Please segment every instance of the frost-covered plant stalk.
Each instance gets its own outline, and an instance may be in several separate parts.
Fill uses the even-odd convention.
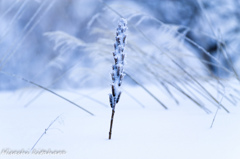
[[[112,128],[115,110],[115,107],[116,105],[119,101],[121,93],[121,91],[120,89],[124,75],[123,70],[125,55],[123,52],[124,52],[124,48],[126,43],[126,38],[127,22],[125,19],[121,18],[118,24],[118,27],[116,31],[116,41],[114,45],[115,52],[114,50],[113,55],[115,64],[112,67],[112,75],[111,73],[112,79],[112,94],[109,94],[110,104],[110,105],[112,109],[112,113],[110,126],[109,137],[109,141],[111,138],[112,132]]]

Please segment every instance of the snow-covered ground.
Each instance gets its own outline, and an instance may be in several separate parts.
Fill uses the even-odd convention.
[[[157,95],[169,108],[169,110],[165,110],[147,94],[141,88],[128,86],[124,88],[139,100],[142,105],[140,105],[124,92],[116,108],[116,112],[114,120],[112,140],[108,140],[108,134],[110,123],[111,109],[109,105],[108,96],[110,89],[81,90],[77,92],[86,94],[104,103],[100,104],[89,99],[74,92],[56,91],[60,94],[70,99],[95,114],[95,116],[91,116],[80,109],[61,99],[47,92],[26,108],[24,106],[37,91],[31,90],[21,90],[14,92],[0,92],[0,159],[14,158],[23,159],[36,159],[40,158],[49,159],[94,159],[98,158],[109,159],[240,159],[240,107],[229,106],[230,114],[228,114],[221,109],[219,110],[212,128],[210,127],[217,107],[210,107],[213,112],[212,114],[207,114],[185,98],[181,97],[177,97],[181,104],[177,105],[166,95],[159,93]],[[31,154],[9,154],[13,151],[29,151],[46,129],[57,117],[57,119],[46,132],[37,144]],[[60,154],[35,154],[44,150],[50,152],[57,150]]]

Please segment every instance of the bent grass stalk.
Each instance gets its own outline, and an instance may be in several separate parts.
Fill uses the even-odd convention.
[[[14,78],[19,79],[33,85],[42,89],[50,93],[51,93],[56,96],[66,101],[79,108],[90,115],[94,116],[94,114],[86,109],[75,103],[67,98],[66,98],[63,96],[47,88],[32,81],[26,79],[22,77],[18,76],[17,75],[6,72],[0,71],[0,73],[1,73]]]
[[[54,123],[58,120],[61,115],[60,115],[56,117],[49,125],[44,131],[38,139],[34,144],[31,149],[31,153],[35,147],[42,138],[47,132]]]
[[[115,108],[116,104],[118,103],[120,98],[121,92],[120,88],[122,83],[123,77],[124,77],[123,70],[125,55],[124,53],[123,53],[126,42],[126,38],[127,22],[124,18],[121,18],[118,24],[118,27],[116,33],[116,41],[114,45],[115,52],[114,50],[113,55],[115,63],[112,67],[112,75],[111,73],[112,79],[112,94],[109,94],[110,105],[112,109],[112,113],[110,126],[109,137],[109,141],[111,138],[112,134],[113,118],[114,120]]]

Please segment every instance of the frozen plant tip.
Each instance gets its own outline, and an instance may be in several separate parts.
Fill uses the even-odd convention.
[[[112,109],[116,109],[115,108],[116,103],[118,103],[121,93],[120,89],[124,74],[123,75],[123,70],[125,54],[123,53],[126,41],[126,35],[125,33],[127,29],[126,23],[127,25],[127,23],[125,19],[121,19],[119,22],[119,24],[116,33],[116,41],[114,45],[115,52],[114,50],[113,55],[113,56],[115,64],[112,67],[112,75],[111,73],[112,81],[112,94],[109,95],[110,101],[110,105]]]
[[[113,52],[114,64],[112,67],[112,75],[111,73],[112,81],[112,94],[109,94],[110,105],[112,109],[112,115],[111,119],[109,135],[109,139],[111,139],[112,131],[113,120],[115,111],[115,107],[116,105],[119,101],[121,95],[121,91],[120,89],[124,75],[123,70],[125,55],[123,52],[124,52],[124,48],[126,43],[126,38],[127,22],[125,19],[121,18],[118,24],[118,27],[116,31],[116,42],[114,43],[114,47],[115,51]]]

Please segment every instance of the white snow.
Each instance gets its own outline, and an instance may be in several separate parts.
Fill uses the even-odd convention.
[[[116,107],[113,129],[112,140],[108,140],[108,135],[110,123],[111,109],[109,105],[108,96],[109,89],[96,90],[84,90],[78,91],[84,94],[88,94],[109,106],[105,107],[80,95],[63,91],[56,91],[60,94],[72,100],[87,109],[93,112],[96,116],[91,116],[76,107],[49,93],[45,93],[26,109],[22,106],[38,91],[30,90],[20,90],[16,92],[0,92],[0,98],[1,102],[0,109],[0,159],[10,159],[14,158],[23,159],[36,159],[40,158],[49,159],[94,159],[98,158],[109,159],[239,159],[240,155],[240,107],[228,106],[231,112],[229,115],[221,109],[219,111],[212,129],[210,127],[214,114],[207,114],[192,103],[179,96],[177,97],[181,104],[178,106],[166,95],[159,93],[158,96],[169,108],[169,110],[165,110],[147,94],[140,88],[136,87],[124,86],[124,88],[137,98],[145,107],[144,109],[139,105],[124,92],[119,103]],[[5,150],[17,151],[22,150],[29,151],[34,144],[49,125],[58,115],[62,116],[54,123],[35,147],[35,151],[46,150],[52,150],[65,151],[67,154],[49,155],[32,154],[10,155],[2,152]],[[211,110],[216,112],[216,107],[213,106]]]

